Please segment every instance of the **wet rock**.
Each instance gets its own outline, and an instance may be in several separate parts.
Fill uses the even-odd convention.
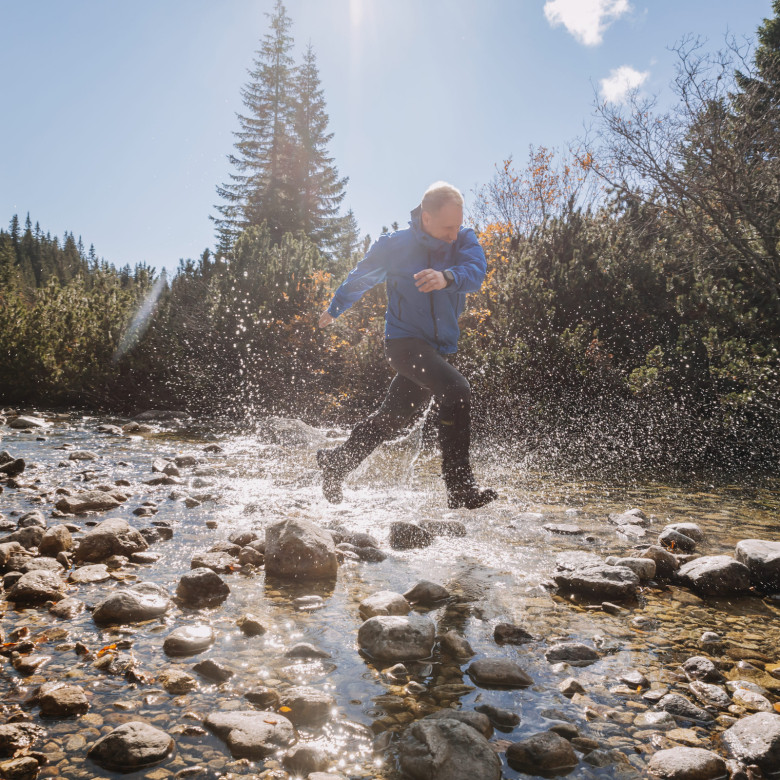
[[[573,697],[575,693],[584,694],[586,691],[582,684],[573,677],[569,677],[562,681],[558,686],[559,691],[568,698]]]
[[[682,695],[673,693],[669,693],[662,697],[657,704],[658,708],[665,711],[674,716],[680,718],[700,722],[709,722],[713,720],[713,716],[705,710],[699,707]]]
[[[69,581],[75,584],[85,584],[106,581],[111,577],[107,565],[102,564],[91,564],[74,569],[68,577]]]
[[[182,626],[171,632],[165,639],[163,643],[163,651],[170,656],[182,656],[193,655],[204,651],[213,644],[215,637],[213,629],[206,625]]]
[[[702,656],[692,656],[681,665],[689,681],[700,680],[704,682],[713,683],[721,682],[723,678],[712,660]]]
[[[258,686],[244,693],[244,697],[251,703],[263,710],[277,709],[281,704],[281,700],[277,691],[265,686]]]
[[[477,686],[484,687],[522,688],[532,685],[533,681],[527,673],[516,663],[510,659],[498,658],[486,658],[473,661],[466,671]]]
[[[389,539],[390,548],[397,550],[404,550],[429,546],[432,542],[434,538],[432,534],[418,524],[404,521],[395,521],[390,524]]]
[[[465,660],[471,657],[475,654],[473,649],[468,641],[460,634],[453,630],[451,630],[438,637],[438,640],[442,651],[460,660]]]
[[[122,589],[113,592],[97,606],[93,613],[93,621],[98,624],[124,624],[143,621],[164,615],[170,607],[170,603],[167,592],[157,584],[149,582],[142,582],[130,588]]]
[[[414,780],[499,780],[501,776],[501,761],[483,735],[467,724],[453,719],[422,719],[407,726],[398,746],[398,761],[404,774]]]
[[[545,654],[546,660],[550,663],[565,662],[572,666],[580,667],[589,665],[600,659],[599,653],[593,648],[581,643],[573,642],[563,642],[555,645],[547,650]]]
[[[644,729],[654,729],[667,730],[676,728],[677,724],[673,716],[669,713],[665,711],[649,711],[638,714],[634,720],[634,724],[637,728]]]
[[[235,561],[233,557],[225,552],[209,552],[198,553],[191,559],[191,569],[207,568],[217,573],[230,573],[235,568]]]
[[[552,576],[558,587],[565,591],[596,599],[627,599],[635,597],[639,586],[639,579],[634,572],[624,567],[610,566],[605,562],[584,557],[580,559],[570,554],[559,554],[556,561],[560,570]]]
[[[731,557],[724,555],[700,557],[681,566],[677,575],[680,580],[702,595],[723,596],[745,592],[750,586],[750,572],[747,566]]]
[[[544,530],[554,534],[563,535],[579,535],[584,533],[583,529],[574,524],[557,524],[551,523],[543,526]]]
[[[299,744],[287,751],[282,758],[282,766],[292,775],[305,777],[310,776],[312,772],[320,772],[325,770],[331,765],[331,760],[325,751],[316,745],[304,744]],[[328,778],[333,777],[328,774]]]
[[[741,540],[736,546],[735,555],[736,560],[748,567],[752,583],[773,592],[780,590],[780,542],[755,539]]]
[[[696,547],[696,541],[682,533],[667,526],[661,533],[658,538],[659,544],[668,549],[683,553],[691,553],[695,551]]]
[[[51,424],[42,418],[29,415],[20,415],[9,420],[7,424],[11,429],[19,429],[42,428],[47,427]]]
[[[309,643],[301,642],[296,644],[285,652],[284,656],[288,658],[330,658],[331,654]]]
[[[467,532],[465,526],[461,521],[446,519],[430,519],[428,520],[422,520],[419,525],[424,530],[433,536],[439,536],[455,538],[456,537],[465,537]]]
[[[680,522],[676,523],[668,524],[665,528],[671,529],[683,534],[698,543],[703,542],[705,537],[701,528],[697,524],[690,522]]]
[[[491,738],[493,734],[493,727],[490,720],[486,714],[477,711],[467,710],[454,710],[450,708],[446,708],[428,714],[423,719],[428,720],[454,719],[466,724],[474,729],[487,739]]]
[[[19,529],[7,535],[2,538],[2,544],[17,542],[26,550],[39,547],[45,533],[44,529],[38,526],[27,526]]]
[[[622,566],[628,568],[632,571],[643,581],[651,579],[655,576],[656,567],[654,561],[648,558],[644,558],[626,557],[622,558],[614,557],[609,557],[606,561],[607,564],[615,566]]]
[[[705,704],[716,707],[720,709],[726,709],[731,703],[729,696],[720,686],[697,680],[692,682],[689,687],[695,697]]]
[[[210,713],[203,725],[226,742],[233,758],[261,759],[272,755],[280,749],[292,745],[296,740],[295,730],[291,722],[285,717],[277,713],[266,711],[231,711]]]
[[[236,624],[244,635],[252,637],[262,635],[266,633],[266,629],[259,619],[250,614],[245,614],[238,619]]]
[[[74,557],[77,562],[101,562],[113,555],[121,555],[128,556],[136,552],[146,551],[149,547],[142,535],[125,521],[119,518],[110,518],[100,523],[85,535],[79,542],[76,548]]]
[[[635,689],[649,688],[650,683],[646,676],[637,670],[631,670],[620,673],[618,678],[620,682]]]
[[[723,777],[727,774],[725,761],[718,755],[708,750],[692,747],[676,747],[659,751],[652,756],[648,765],[648,770],[652,776],[666,780],[716,780]]]
[[[495,626],[493,634],[495,642],[501,645],[507,644],[514,645],[524,644],[536,640],[523,626],[509,623],[500,623]]]
[[[45,730],[38,725],[27,722],[21,722],[17,723],[12,723],[0,724],[0,757],[5,757],[13,755],[18,751],[27,750],[35,746],[38,741],[45,736]]]
[[[647,558],[653,560],[656,566],[656,577],[662,579],[667,579],[673,576],[675,572],[679,569],[680,564],[677,558],[667,550],[658,545],[652,545],[640,553],[640,557]]]
[[[36,569],[22,575],[10,589],[6,596],[8,600],[14,602],[17,606],[41,604],[47,601],[56,601],[64,597],[64,583],[58,574],[42,569]]]
[[[780,769],[780,715],[771,713],[760,712],[741,719],[722,734],[722,742],[730,754],[742,764],[751,765],[756,765],[765,772],[774,772]]]
[[[358,646],[371,658],[383,661],[397,661],[416,660],[430,657],[435,642],[435,626],[429,618],[418,614],[412,614],[408,616],[377,616],[369,618],[360,627],[358,633]]]
[[[215,572],[207,568],[200,568],[193,570],[182,576],[178,584],[176,593],[177,597],[184,605],[195,608],[200,608],[210,606],[215,606],[223,602],[230,595],[230,588]]]
[[[475,711],[484,714],[490,721],[493,726],[503,731],[509,731],[515,728],[521,721],[520,715],[512,711],[489,704],[482,704],[475,707]]]
[[[26,466],[25,462],[21,457],[16,459],[13,459],[4,463],[0,464],[0,473],[5,474],[11,477],[15,476],[23,472]]]
[[[335,704],[335,700],[331,695],[312,687],[306,686],[294,686],[280,693],[280,701],[282,706],[288,708],[285,712],[286,716],[297,726],[311,726],[319,724],[328,719]]]
[[[81,514],[90,511],[106,511],[118,507],[121,503],[115,495],[106,491],[98,490],[81,491],[73,496],[65,495],[56,502],[55,507],[61,512],[71,514]]]
[[[245,546],[239,550],[238,557],[238,563],[243,566],[249,566],[260,567],[264,565],[264,554],[254,548],[249,546]]]
[[[46,570],[59,575],[63,573],[63,568],[61,564],[54,559],[41,557],[43,558],[28,558],[20,569],[23,574],[35,570]]]
[[[98,459],[98,456],[95,452],[86,450],[74,450],[69,453],[68,459],[72,461],[93,461]]]
[[[774,707],[766,696],[759,692],[742,687],[734,688],[732,695],[733,703],[741,706],[750,711],[757,712],[775,712]]]
[[[234,672],[226,667],[222,662],[214,659],[207,659],[194,665],[192,669],[202,676],[217,683],[221,683],[225,682],[233,676]]]
[[[450,594],[448,590],[439,584],[425,580],[421,580],[402,595],[410,604],[418,604],[424,606],[431,606],[449,598]]]
[[[18,541],[4,542],[0,542],[0,570],[7,571],[9,562],[14,558],[24,555],[24,556],[28,555],[26,550]]]
[[[84,603],[77,599],[70,597],[61,600],[49,608],[50,614],[63,619],[71,619],[84,610]]]
[[[88,751],[88,757],[105,769],[120,771],[129,771],[153,765],[162,761],[170,755],[174,748],[174,741],[168,734],[149,724],[139,721],[132,721],[121,725],[95,742]]]
[[[332,536],[327,530],[309,521],[299,518],[291,518],[269,526],[266,530],[265,565],[266,574],[284,579],[332,579],[337,575],[338,562]]]
[[[377,548],[370,546],[355,547],[355,552],[360,560],[364,562],[379,562],[383,561],[387,558],[387,554],[383,551]]]
[[[376,615],[407,615],[410,610],[410,604],[401,594],[390,591],[380,591],[362,600],[359,606],[359,613],[362,619],[365,620]]]
[[[39,545],[39,554],[45,556],[56,558],[59,553],[70,550],[73,546],[73,542],[71,534],[67,527],[63,525],[55,525],[47,530],[44,534]]]
[[[31,510],[33,511],[27,512],[20,517],[17,524],[18,528],[22,528],[32,526],[38,526],[45,529],[47,526],[47,522],[41,511],[37,510]]]
[[[607,516],[610,523],[620,526],[627,525],[632,525],[645,526],[649,524],[647,517],[641,509],[635,508],[622,513],[612,513]]]
[[[190,674],[174,667],[167,669],[160,673],[158,680],[165,690],[172,695],[182,695],[195,690],[198,686],[197,680]]]
[[[89,704],[85,692],[81,687],[61,682],[48,682],[41,686],[37,693],[37,700],[40,706],[41,715],[52,717],[65,717],[83,714],[89,710]]]
[[[507,762],[512,769],[530,774],[537,774],[545,772],[556,772],[575,766],[578,762],[575,752],[570,742],[554,732],[547,731],[535,734],[518,742],[510,744],[506,751]]]

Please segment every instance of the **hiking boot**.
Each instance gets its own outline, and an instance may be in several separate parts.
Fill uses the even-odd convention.
[[[344,477],[343,470],[332,464],[329,455],[332,450],[322,449],[318,449],[316,455],[317,462],[323,474],[323,493],[326,499],[331,503],[335,504],[339,503],[343,500],[342,485]]]
[[[482,507],[498,498],[497,492],[491,488],[480,489],[468,463],[451,467],[443,470],[448,499],[448,508],[453,509],[464,507],[470,510]]]

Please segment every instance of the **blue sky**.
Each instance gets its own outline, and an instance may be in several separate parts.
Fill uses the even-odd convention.
[[[467,196],[491,178],[496,163],[511,155],[524,162],[530,144],[562,148],[585,131],[597,93],[618,100],[627,80],[667,101],[675,56],[667,49],[688,32],[704,36],[712,49],[722,47],[724,32],[753,37],[762,19],[772,15],[770,0],[406,0],[287,0],[297,58],[310,40],[316,53],[334,137],[330,148],[342,176],[350,177],[344,206],[353,208],[362,232],[377,236],[382,226],[397,220],[403,227],[428,183],[443,178],[459,186]],[[274,0],[0,0],[0,71],[3,83],[3,120],[0,125],[0,221],[6,228],[13,213],[39,221],[43,230],[60,236],[70,230],[116,266],[142,261],[168,269],[216,244],[211,220],[218,198],[214,186],[227,180],[243,85],[266,26]]]

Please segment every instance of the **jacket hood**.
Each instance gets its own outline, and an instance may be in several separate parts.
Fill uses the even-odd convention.
[[[429,234],[423,229],[421,216],[423,207],[419,205],[410,212],[411,219],[409,221],[410,228],[414,233],[418,241],[428,248],[441,251],[449,249],[452,245],[451,243],[434,237]]]

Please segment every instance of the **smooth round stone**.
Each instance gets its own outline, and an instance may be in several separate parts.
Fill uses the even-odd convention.
[[[123,624],[142,621],[161,616],[168,610],[170,603],[166,593],[161,587],[153,583],[141,583],[130,589],[117,591],[109,596],[99,604],[93,613],[93,621],[98,624]]]
[[[149,724],[139,721],[132,721],[121,725],[108,734],[97,740],[88,751],[88,757],[103,768],[122,772],[135,770],[153,765],[164,760],[174,748],[174,741],[168,734]]]
[[[269,711],[229,711],[211,713],[205,720],[204,725],[226,743],[234,758],[262,759],[275,754],[279,749],[288,747],[296,741],[295,731],[291,722],[285,716]]]
[[[578,759],[569,741],[553,732],[548,731],[535,734],[523,740],[509,745],[506,751],[507,762],[511,768],[524,773],[535,774],[560,771],[577,765]]]
[[[358,631],[358,646],[373,659],[392,662],[415,660],[431,657],[435,640],[435,625],[428,617],[413,613],[407,616],[395,615],[378,615],[370,618],[361,625]]]
[[[285,710],[285,714],[295,726],[304,725],[317,725],[329,718],[335,701],[331,695],[309,686],[295,686],[280,693],[281,704],[290,710]]]
[[[205,651],[214,641],[215,637],[213,629],[207,625],[196,625],[177,628],[166,637],[163,644],[164,652],[171,656],[184,656],[196,654]]]
[[[359,613],[362,619],[366,620],[376,615],[407,615],[410,610],[410,604],[401,594],[390,591],[380,591],[362,600],[359,606]]]
[[[312,772],[320,772],[325,770],[330,766],[331,760],[323,749],[315,745],[299,744],[287,751],[282,759],[282,765],[289,772],[295,776],[309,777]]]
[[[670,749],[659,751],[652,756],[648,765],[648,769],[652,776],[666,780],[715,780],[726,776],[726,763],[720,756],[708,750],[692,747],[675,747]]]
[[[64,583],[58,574],[44,569],[36,569],[22,575],[10,589],[7,594],[7,599],[14,602],[18,605],[39,604],[49,601],[56,601],[62,598],[64,594]]]
[[[657,712],[653,711],[639,713],[634,720],[634,724],[637,728],[652,729],[663,729],[663,730],[675,728],[677,724],[673,716],[664,711]]]
[[[703,703],[723,709],[727,708],[731,704],[731,700],[726,692],[720,686],[698,680],[694,680],[689,686],[692,693]]]
[[[95,583],[105,581],[111,577],[106,564],[99,563],[76,568],[69,574],[69,581],[76,584],[84,584]]]
[[[179,669],[172,668],[162,671],[158,678],[159,682],[167,692],[173,695],[182,695],[190,692],[198,687],[198,681],[191,675]]]
[[[771,702],[762,694],[745,688],[737,687],[732,694],[732,699],[734,703],[739,705],[750,711],[759,712],[775,712],[774,708]]]
[[[598,652],[593,648],[581,643],[573,642],[563,642],[553,646],[546,651],[545,657],[549,663],[565,662],[573,666],[586,666],[600,659]]]
[[[472,662],[467,669],[468,674],[479,687],[496,687],[519,688],[527,687],[533,684],[533,680],[519,665],[509,659],[499,658],[486,658]]]
[[[198,608],[217,605],[223,602],[230,594],[230,587],[220,578],[217,573],[208,568],[203,567],[193,570],[182,576],[178,584],[176,594],[182,603],[190,607]]]

